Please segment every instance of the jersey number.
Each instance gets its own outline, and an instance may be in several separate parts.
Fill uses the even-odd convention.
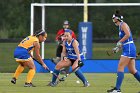
[[[29,40],[29,37],[26,37],[25,39],[20,42],[23,43],[28,40]]]

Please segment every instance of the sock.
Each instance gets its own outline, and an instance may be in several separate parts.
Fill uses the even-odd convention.
[[[122,82],[124,78],[124,72],[119,72],[118,71],[117,76],[116,88],[119,90],[121,86]]]
[[[140,72],[137,71],[134,75],[134,76],[140,83]]]
[[[54,83],[55,83],[57,78],[55,75],[54,76],[53,74],[52,81]],[[54,72],[54,74],[56,74],[58,76],[60,71],[55,69]]]
[[[75,73],[76,75],[83,83],[87,81],[82,72],[79,68]]]
[[[30,69],[27,75],[27,80],[26,81],[27,83],[31,83],[32,80],[35,74],[35,69]]]
[[[15,77],[17,80],[20,74],[21,74],[24,69],[24,67],[20,65],[19,65],[16,70],[13,77]]]

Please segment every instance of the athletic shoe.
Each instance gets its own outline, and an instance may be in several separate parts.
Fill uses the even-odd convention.
[[[47,86],[55,87],[57,84],[58,83],[52,82],[50,82]]]
[[[87,81],[84,82],[84,87],[89,87],[90,85],[91,84]]]
[[[31,83],[28,83],[26,81],[24,87],[37,87]]]
[[[114,88],[106,91],[109,93],[121,93],[121,92],[120,88],[119,91],[116,87]]]
[[[11,80],[11,83],[16,84],[16,78],[14,76]]]

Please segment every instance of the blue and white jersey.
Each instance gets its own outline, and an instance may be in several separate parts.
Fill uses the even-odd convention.
[[[130,36],[127,40],[126,40],[123,42],[121,43],[123,44],[122,49],[123,51],[121,56],[126,56],[130,58],[136,58],[136,49],[135,45],[133,41],[132,33],[131,32],[129,28]],[[121,27],[124,22],[121,22],[119,26],[119,38],[121,39],[125,36],[125,32],[121,29]]]
[[[73,59],[76,60],[77,58],[77,56],[74,49],[73,44],[73,43],[75,39],[73,38],[71,42],[69,44],[66,40],[65,43],[65,44],[67,56],[69,59]],[[80,52],[80,55],[82,61],[84,58],[83,53]],[[80,51],[80,49],[78,50]],[[78,47],[79,49],[79,46]]]
[[[124,22],[121,22],[119,26],[119,38],[121,39],[125,36],[125,32],[121,29],[121,27]],[[130,36],[127,40],[126,40],[123,42],[121,43],[125,44],[129,42],[133,42],[133,39],[132,34],[129,28]]]

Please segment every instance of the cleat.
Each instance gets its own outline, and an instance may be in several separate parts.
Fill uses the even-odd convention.
[[[55,87],[57,84],[58,83],[52,82],[50,82],[47,86]]]
[[[25,87],[37,87],[31,83],[27,83],[27,81],[24,86]]]
[[[16,84],[16,80],[17,80],[14,76],[11,80],[11,83]]]
[[[91,84],[87,81],[84,82],[84,87],[89,87],[90,85]]]
[[[106,91],[109,93],[121,93],[121,92],[120,88],[119,90],[115,87],[112,89]]]

